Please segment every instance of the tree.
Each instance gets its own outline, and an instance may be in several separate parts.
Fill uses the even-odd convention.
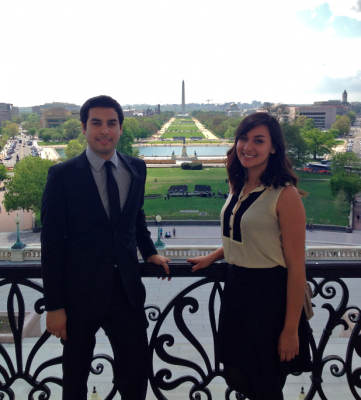
[[[339,172],[341,173],[334,174],[330,180],[330,186],[332,194],[335,196],[342,190],[343,190],[346,196],[348,202],[353,200],[356,194],[361,193],[361,177],[356,174],[348,174],[345,172]]]
[[[228,139],[234,139],[236,130],[236,127],[229,126],[227,130],[224,135],[225,138]]]
[[[45,142],[49,142],[52,138],[52,136],[47,132],[48,133],[44,133],[42,136],[42,140]]]
[[[305,132],[309,131],[316,128],[316,126],[314,120],[312,118],[308,118],[304,121],[302,129],[302,133]]]
[[[76,119],[70,119],[63,124],[63,132],[64,138],[68,139],[69,140],[76,139],[82,131],[82,126],[80,121]]]
[[[12,123],[11,121],[6,120],[2,122],[2,126],[5,128],[6,127]]]
[[[2,181],[8,178],[7,171],[6,167],[4,166],[6,165],[0,164],[0,181]]]
[[[11,138],[13,138],[19,134],[19,129],[17,124],[15,123],[10,123],[4,128],[3,129],[3,134],[5,134],[9,136]]]
[[[350,120],[351,123],[354,123],[356,119],[356,113],[352,111],[350,111],[347,115],[347,116]]]
[[[132,156],[133,152],[132,145],[134,142],[134,138],[131,132],[131,129],[128,128],[127,124],[123,124],[122,134],[118,143],[116,146],[116,150],[120,152],[121,153],[126,154]]]
[[[340,135],[340,131],[337,129],[329,129],[329,130],[328,132],[333,134],[333,135],[335,139]]]
[[[342,134],[348,134],[350,129],[350,119],[345,115],[341,116],[337,115],[336,118],[336,122],[333,124],[331,126],[332,129],[338,129],[341,135]]]
[[[13,116],[12,117],[11,123],[12,122],[18,124],[20,124],[22,122],[22,118],[19,116],[15,115]]]
[[[43,192],[46,184],[48,169],[54,164],[53,161],[44,159],[37,157],[28,156],[19,161],[14,168],[14,176],[9,182],[5,184],[7,191],[4,196],[4,204],[6,211],[14,211],[19,209],[30,210],[34,211],[36,213],[40,212]]]
[[[346,152],[342,153],[334,153],[331,158],[332,162],[332,170],[333,174],[343,173],[344,172],[349,173],[353,173],[351,172],[357,170],[361,171],[361,160],[355,153],[351,152]],[[345,166],[349,167],[351,168],[346,169]]]
[[[65,152],[67,159],[70,159],[75,157],[82,153],[85,149],[87,147],[83,145],[77,140],[70,140],[65,150]]]
[[[294,125],[295,125],[301,128],[303,128],[305,123],[307,119],[307,116],[303,115],[301,115],[295,120]]]
[[[334,145],[334,137],[332,133],[327,132],[323,132],[316,128],[304,132],[305,127],[302,130],[302,135],[306,142],[308,146],[309,151],[313,154],[315,160],[317,155],[322,156],[325,154],[330,154]]]
[[[32,127],[28,129],[28,132],[30,136],[34,136],[35,135],[37,130],[36,129],[35,127]]]
[[[40,123],[40,117],[39,115],[35,113],[32,113],[28,115],[26,121],[32,123]]]
[[[346,194],[343,189],[341,189],[336,196],[336,198],[335,205],[340,217],[341,217],[343,212],[347,211],[348,206],[347,198]]]
[[[85,135],[82,133],[77,137],[77,141],[84,146],[85,146],[85,148],[87,147],[87,143]]]
[[[299,166],[303,165],[307,158],[308,146],[304,138],[300,132],[300,127],[295,124],[282,123],[281,126],[285,141],[286,147],[286,155],[290,158],[292,165],[299,167]]]

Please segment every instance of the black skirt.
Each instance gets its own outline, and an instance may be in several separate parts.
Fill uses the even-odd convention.
[[[241,369],[252,375],[259,375],[263,371],[277,370],[282,374],[311,371],[311,362],[309,342],[309,336],[310,328],[303,310],[299,325],[299,355],[290,361],[279,362],[278,341],[284,326],[286,310],[287,290],[287,269],[279,266],[273,268],[257,269],[247,268],[229,265],[222,300],[220,316],[220,361],[224,364]]]

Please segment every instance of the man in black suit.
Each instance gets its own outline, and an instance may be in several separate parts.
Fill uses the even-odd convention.
[[[147,228],[143,210],[146,167],[142,160],[118,153],[115,148],[122,133],[123,113],[119,104],[107,95],[90,98],[82,107],[80,113],[83,131],[89,146],[80,156],[50,167],[42,205],[42,264],[47,330],[58,338],[62,337],[63,349],[63,400],[86,400],[88,379],[95,342],[95,335],[101,326],[108,336],[113,349],[115,364],[113,381],[123,400],[144,400],[146,396],[148,374],[150,365],[146,330],[148,325],[144,310],[145,288],[141,281],[137,252],[138,247],[144,260],[163,266],[169,275],[168,259],[158,255]]]

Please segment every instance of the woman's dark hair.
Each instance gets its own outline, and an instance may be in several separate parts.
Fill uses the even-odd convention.
[[[239,194],[241,191],[247,179],[247,172],[239,160],[237,154],[237,143],[240,137],[245,135],[254,128],[258,126],[263,125],[268,128],[275,153],[270,155],[267,167],[260,178],[261,183],[267,187],[273,185],[276,189],[280,186],[284,186],[289,183],[297,187],[298,178],[291,169],[291,163],[285,153],[285,144],[281,128],[277,119],[267,113],[260,112],[251,114],[242,120],[236,131],[234,144],[231,149],[227,152],[226,164],[230,185],[234,193]]]
[[[120,126],[123,124],[124,118],[123,110],[118,102],[109,96],[101,95],[89,99],[85,102],[81,108],[80,113],[80,117],[81,121],[86,129],[86,124],[88,119],[89,113],[89,109],[98,107],[105,108],[113,108],[117,112]]]

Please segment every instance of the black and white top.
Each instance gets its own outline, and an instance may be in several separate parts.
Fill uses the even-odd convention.
[[[244,187],[238,197],[231,193],[221,211],[221,220],[222,238],[225,260],[230,264],[250,268],[272,268],[279,265],[286,267],[282,244],[281,232],[278,217],[276,213],[276,206],[280,195],[284,187],[276,188],[261,185],[243,197]]]

